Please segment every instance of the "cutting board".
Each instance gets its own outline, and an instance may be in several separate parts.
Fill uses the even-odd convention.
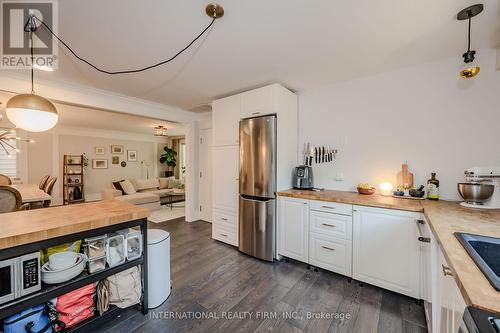
[[[410,171],[409,173],[408,165],[406,164],[402,164],[402,169],[397,175],[397,185],[398,187],[402,185],[409,185],[411,189],[412,187],[413,189],[414,181],[414,176]]]

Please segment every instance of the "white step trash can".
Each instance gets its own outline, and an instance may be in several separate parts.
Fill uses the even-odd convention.
[[[166,231],[159,229],[148,229],[147,242],[148,242],[147,249],[148,282],[148,307],[151,309],[158,307],[167,299],[170,294],[171,289],[170,268],[170,234]]]

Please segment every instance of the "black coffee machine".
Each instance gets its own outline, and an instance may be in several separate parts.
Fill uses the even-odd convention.
[[[293,187],[296,189],[302,189],[311,190],[314,188],[313,175],[312,167],[310,166],[300,165],[302,166],[299,166],[295,167],[293,177]]]

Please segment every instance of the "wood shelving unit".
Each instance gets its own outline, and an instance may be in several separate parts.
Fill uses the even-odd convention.
[[[63,160],[63,201],[64,205],[67,205],[77,203],[81,203],[85,202],[84,179],[83,171],[84,163],[84,159],[83,155],[64,155]],[[81,192],[81,199],[73,199],[73,192],[76,187],[79,187]]]

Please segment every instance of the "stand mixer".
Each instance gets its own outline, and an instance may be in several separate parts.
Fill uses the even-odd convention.
[[[462,206],[471,208],[492,209],[500,209],[500,167],[473,167],[465,170],[465,183],[458,183],[458,190],[465,202],[460,203]]]

